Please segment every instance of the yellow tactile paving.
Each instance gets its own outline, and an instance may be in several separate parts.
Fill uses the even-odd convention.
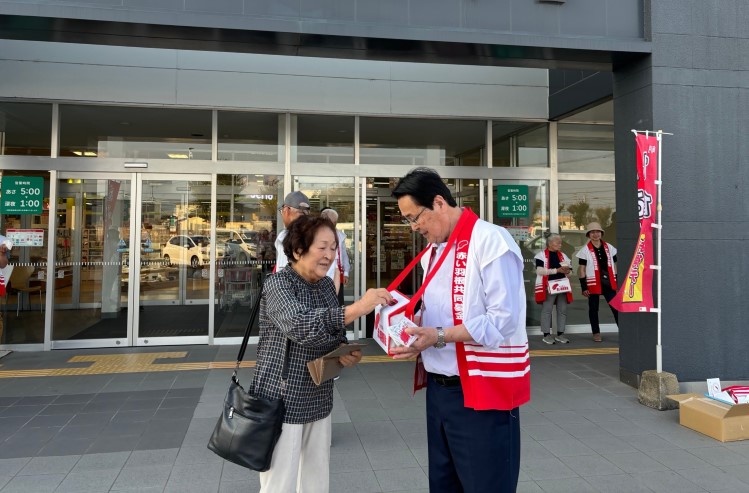
[[[92,363],[88,366],[61,368],[21,370],[6,370],[0,371],[0,379],[7,378],[49,377],[111,374],[134,373],[140,373],[218,369],[232,369],[237,365],[235,361],[208,362],[156,363],[156,360],[186,358],[187,352],[158,352],[156,353],[142,353],[99,355],[81,355],[70,358],[68,363]],[[587,349],[533,350],[530,353],[532,357],[554,357],[596,355],[618,354],[619,348],[591,348]],[[361,363],[380,363],[395,362],[392,358],[386,355],[363,356]],[[255,367],[255,361],[243,361],[240,368],[251,368]],[[413,359],[397,361],[413,361]]]

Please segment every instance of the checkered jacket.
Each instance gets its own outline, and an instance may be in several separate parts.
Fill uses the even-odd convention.
[[[312,380],[306,364],[338,347],[341,343],[346,342],[343,309],[338,303],[333,282],[327,275],[314,284],[304,280],[290,265],[265,279],[259,314],[259,341],[257,349],[257,361],[254,378],[250,390],[253,394],[269,398],[278,398],[282,395],[281,376],[287,337],[289,341],[289,373],[284,396],[286,411],[284,423],[301,424],[313,422],[325,418],[330,414],[333,404],[333,381],[329,380],[317,387]]]

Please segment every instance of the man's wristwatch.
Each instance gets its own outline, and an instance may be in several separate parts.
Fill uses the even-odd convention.
[[[435,348],[440,349],[445,347],[446,346],[445,337],[445,332],[443,328],[441,327],[436,327],[438,335],[437,340],[437,341],[434,345]]]

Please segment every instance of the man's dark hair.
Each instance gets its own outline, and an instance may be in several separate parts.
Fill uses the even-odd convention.
[[[308,252],[313,242],[318,231],[322,228],[329,228],[334,234],[337,249],[338,247],[338,238],[336,234],[335,226],[327,219],[322,217],[316,216],[303,215],[293,221],[288,227],[286,236],[283,240],[283,249],[286,256],[292,263],[296,263],[296,259],[292,253],[297,252],[302,255]]]
[[[434,198],[438,195],[442,196],[451,207],[456,207],[457,203],[452,196],[451,192],[437,172],[431,168],[419,167],[408,172],[405,176],[401,178],[392,192],[392,196],[398,199],[409,194],[417,205],[431,209],[433,208]]]

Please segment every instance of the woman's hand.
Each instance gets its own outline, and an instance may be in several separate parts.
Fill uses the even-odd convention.
[[[571,268],[567,266],[562,266],[557,268],[557,272],[565,275],[569,275],[571,272]]]
[[[362,357],[362,353],[361,350],[355,350],[348,354],[349,355],[340,356],[338,360],[341,365],[345,367],[351,367],[359,363]]]
[[[390,293],[384,288],[368,289],[360,299],[344,308],[344,321],[346,326],[358,318],[368,314],[374,310],[378,305],[388,305],[393,299]]]
[[[391,294],[384,288],[371,288],[373,289],[368,289],[359,301],[365,307],[367,313],[371,312],[376,306],[389,304],[393,299]]]

